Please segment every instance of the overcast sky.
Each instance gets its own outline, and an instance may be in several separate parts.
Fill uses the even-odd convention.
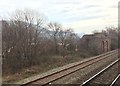
[[[65,27],[69,27],[73,28],[75,32],[80,33],[90,33],[94,30],[100,30],[106,28],[104,27],[113,26],[117,26],[118,24],[118,0],[0,0],[0,16],[4,17],[9,15],[8,14],[8,13],[10,14],[16,10],[17,9],[18,9],[22,10],[27,8],[27,9],[31,8],[29,9],[37,10],[38,12],[42,12],[47,18],[48,20],[52,22],[56,22],[60,23]]]

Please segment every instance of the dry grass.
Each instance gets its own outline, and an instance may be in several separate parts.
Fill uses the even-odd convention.
[[[56,68],[67,64],[70,63],[77,61],[84,59],[83,58],[71,56],[61,57],[63,56],[51,56],[53,57],[43,59],[41,63],[41,61],[40,59],[41,64],[40,65],[36,65],[25,69],[23,69],[20,71],[14,74],[10,74],[10,75],[3,76],[3,83],[12,83],[23,79],[37,74],[43,73],[54,68]]]

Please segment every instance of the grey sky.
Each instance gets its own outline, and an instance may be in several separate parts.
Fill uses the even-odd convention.
[[[16,9],[20,9],[22,10],[27,8],[27,9],[31,8],[29,9],[37,10],[38,12],[42,12],[47,17],[49,21],[53,22],[57,22],[62,24],[65,28],[69,27],[73,28],[75,32],[80,33],[89,33],[96,29],[99,30],[103,29],[107,26],[117,26],[118,18],[118,7],[117,9],[118,4],[118,0],[0,0],[0,16],[5,17],[3,16],[8,16],[8,14],[12,14]]]

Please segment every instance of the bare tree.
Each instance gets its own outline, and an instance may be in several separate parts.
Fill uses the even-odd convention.
[[[111,39],[111,49],[114,49],[118,48],[118,43],[119,39],[118,41],[119,36],[119,32],[118,28],[114,27],[107,27],[106,30],[101,31]]]
[[[10,63],[14,70],[15,69],[21,69],[18,67],[24,66],[28,66],[36,63],[34,61],[34,60],[38,61],[35,58],[37,57],[39,53],[38,53],[40,49],[39,49],[40,47],[39,46],[41,41],[40,37],[41,39],[41,34],[43,30],[44,18],[40,16],[40,14],[36,12],[30,10],[29,12],[29,10],[19,11],[21,10],[17,11],[16,12],[9,22],[4,22],[5,25],[3,27],[3,54],[5,58],[5,60],[6,61],[9,63]],[[16,64],[19,64],[19,66],[12,63],[17,62]],[[8,60],[6,60],[7,59],[8,57]],[[15,60],[16,58],[16,61]],[[23,62],[20,62],[21,61]]]
[[[50,55],[58,55],[59,53],[59,43],[63,44],[62,45],[61,55],[64,56],[69,52],[67,51],[75,51],[75,49],[77,42],[77,36],[73,31],[72,29],[64,29],[61,24],[55,23],[51,23],[47,24],[47,27],[45,27],[45,21],[44,16],[40,16],[42,15],[36,12],[37,11],[28,10],[20,11],[22,10],[17,10],[13,16],[10,20],[11,21],[4,21],[3,30],[2,29],[3,36],[2,34],[3,40],[3,51],[2,51],[4,59],[3,60],[4,63],[3,68],[4,73],[9,72],[15,73],[20,70],[24,68],[32,66],[41,64],[41,59],[45,59],[46,58],[42,58],[47,54]],[[5,69],[7,70],[4,70]]]
[[[55,46],[55,53],[58,54],[58,44],[57,46],[58,40],[57,41],[58,35],[59,31],[60,33],[61,25],[57,23],[49,23],[48,26],[49,31],[50,30],[49,34],[52,38]]]

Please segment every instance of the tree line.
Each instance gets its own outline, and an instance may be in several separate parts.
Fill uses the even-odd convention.
[[[41,63],[40,60],[42,57],[44,60],[44,55],[59,55],[65,57],[70,54],[71,55],[74,53],[79,52],[77,53],[81,52],[78,50],[82,50],[80,46],[80,37],[70,28],[64,28],[61,24],[54,22],[46,23],[45,17],[36,12],[27,10],[26,11],[22,11],[18,10],[7,22],[6,20],[2,20],[3,24],[2,29],[2,48],[3,66],[3,73],[9,73],[7,72],[15,73],[20,70],[24,68],[29,67],[35,65],[37,65]],[[111,27],[107,29],[102,31],[104,33],[108,35],[112,40],[112,49],[116,49],[118,46],[118,38],[117,40],[118,34],[118,29],[116,28],[111,28]]]
[[[3,73],[8,72],[4,70],[6,69],[13,72],[13,73],[20,69],[24,68],[22,67],[27,67],[35,65],[40,63],[38,59],[42,57],[44,55],[60,55],[64,57],[69,53],[70,53],[76,49],[77,42],[79,39],[79,37],[75,34],[73,30],[69,28],[67,29],[66,29],[60,24],[55,22],[51,22],[47,24],[45,24],[45,20],[43,16],[36,12],[30,11],[26,10],[28,11],[17,11],[13,17],[8,21],[2,20],[3,25],[2,32],[2,38],[3,38],[2,43],[2,47],[3,65]]]

